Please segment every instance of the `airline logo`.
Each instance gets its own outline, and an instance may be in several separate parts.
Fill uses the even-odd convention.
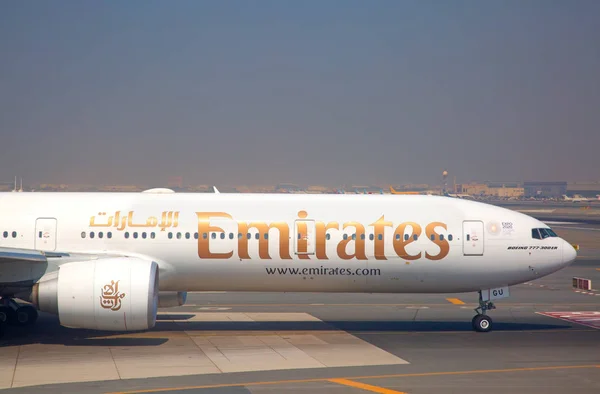
[[[111,280],[110,284],[104,285],[101,290],[100,303],[101,307],[105,309],[109,309],[112,311],[117,311],[121,309],[122,303],[122,299],[127,295],[119,291],[119,281]]]
[[[423,226],[419,223],[408,221],[395,225],[383,215],[373,222],[368,224],[351,221],[345,223],[316,221],[308,218],[307,211],[299,211],[292,229],[287,222],[271,222],[255,221],[249,222],[237,221],[228,212],[196,212],[198,235],[198,256],[202,259],[228,259],[234,257],[234,250],[217,252],[211,251],[211,243],[218,242],[216,238],[205,236],[211,233],[227,233],[231,224],[237,236],[237,259],[250,259],[249,246],[251,241],[247,235],[252,230],[258,231],[258,251],[260,259],[270,260],[275,251],[269,249],[269,239],[263,234],[269,234],[270,230],[277,230],[279,236],[278,251],[280,259],[291,260],[290,237],[298,233],[298,239],[294,239],[295,254],[301,259],[327,260],[331,258],[345,260],[368,260],[366,247],[367,239],[373,243],[375,260],[386,260],[393,253],[402,259],[410,261],[424,258],[430,260],[441,260],[449,254],[450,246],[444,231],[448,229],[446,224],[441,222],[430,222]],[[167,228],[175,228],[179,226],[179,212],[166,211],[162,213],[160,222],[156,216],[151,216],[136,224],[133,217],[134,213],[132,210],[123,216],[119,210],[112,216],[107,216],[104,211],[90,218],[90,227],[115,228],[120,231],[126,228],[160,228],[162,232]],[[345,237],[336,244],[334,257],[327,254],[328,242],[334,242],[327,233],[331,230],[352,232],[350,236]],[[437,244],[438,250],[432,254],[426,250],[416,251],[408,246],[418,241],[424,235],[428,243]],[[386,250],[385,233],[393,230],[392,250]],[[367,229],[373,229],[369,233],[367,238]]]
[[[294,240],[297,253],[300,259],[310,259],[312,255],[308,253],[309,236],[308,225],[314,223],[314,236],[315,248],[314,257],[319,260],[327,260],[331,257],[344,260],[367,260],[366,247],[366,227],[373,227],[374,256],[376,260],[386,260],[389,252],[385,250],[385,240],[384,233],[387,228],[394,231],[392,248],[397,256],[406,260],[416,260],[424,257],[430,260],[440,260],[449,254],[449,242],[437,232],[438,228],[447,229],[446,224],[441,222],[428,223],[423,231],[422,226],[414,222],[404,222],[395,227],[393,223],[385,220],[384,215],[372,223],[367,225],[354,221],[343,223],[314,221],[307,218],[308,214],[301,210],[295,223],[295,229],[300,236]],[[210,244],[216,240],[201,235],[211,233],[223,233],[227,232],[220,226],[229,223],[234,223],[238,233],[237,246],[237,258],[242,259],[251,259],[248,251],[250,239],[246,236],[250,229],[255,229],[260,234],[265,234],[273,229],[278,231],[279,235],[278,251],[280,259],[292,259],[290,252],[290,225],[286,222],[274,222],[268,223],[260,221],[248,222],[235,221],[231,215],[225,212],[196,212],[198,223],[198,256],[202,259],[228,259],[233,257],[234,251],[217,253],[211,252]],[[437,254],[431,254],[426,251],[408,253],[406,247],[416,241],[424,232],[428,241],[438,246],[439,250]],[[352,236],[345,237],[337,243],[335,256],[327,256],[327,242],[335,242],[327,237],[327,230],[344,230],[352,228]],[[272,258],[268,239],[261,235],[258,240],[258,252],[261,259],[268,260]],[[219,225],[211,224],[211,219],[217,219]]]

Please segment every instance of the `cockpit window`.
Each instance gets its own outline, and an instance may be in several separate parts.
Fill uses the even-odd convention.
[[[537,239],[543,239],[551,237],[558,237],[558,235],[552,230],[548,228],[539,228],[535,229],[532,229],[532,238]]]

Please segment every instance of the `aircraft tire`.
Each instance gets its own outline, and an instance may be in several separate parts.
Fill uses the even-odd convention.
[[[10,324],[10,322],[14,320],[16,314],[14,310],[10,307],[6,305],[0,305],[0,324]]]
[[[492,330],[492,320],[489,316],[480,314],[474,317],[472,321],[473,329],[478,332],[488,332]]]
[[[12,320],[12,324],[18,326],[23,326],[32,325],[36,322],[38,315],[37,310],[33,307],[29,305],[25,305],[18,308],[17,309]],[[8,322],[11,323],[11,321]]]

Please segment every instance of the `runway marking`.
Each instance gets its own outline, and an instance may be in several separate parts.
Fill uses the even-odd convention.
[[[438,372],[412,373],[380,375],[357,376],[351,377],[299,379],[271,381],[259,381],[239,383],[187,386],[128,391],[110,392],[105,394],[139,394],[178,391],[219,388],[228,387],[263,386],[264,385],[280,385],[294,383],[303,383],[331,381],[333,379],[362,380],[371,379],[397,378],[412,377],[446,376],[457,375],[483,374],[498,373],[525,372],[545,371],[554,370],[583,369],[600,368],[600,365],[591,364],[593,365],[577,365],[557,366],[518,368],[503,369],[481,370],[458,371]]]
[[[381,394],[406,394],[406,393],[377,386],[370,385],[342,378],[343,379],[330,379],[329,381],[331,382],[364,390]]]
[[[463,305],[466,303],[457,298],[447,298],[446,300],[455,305]]]
[[[600,317],[600,312],[596,311],[571,311],[567,312],[535,312],[538,314],[550,317],[559,319],[565,321],[578,324],[596,329],[600,329],[600,320],[595,318]]]

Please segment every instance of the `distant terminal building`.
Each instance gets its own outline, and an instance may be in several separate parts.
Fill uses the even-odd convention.
[[[524,183],[525,197],[530,198],[530,197],[537,198],[559,198],[567,193],[567,182],[563,181],[548,181],[544,182],[534,181],[526,181]]]
[[[285,183],[281,183],[277,185],[276,184],[275,191],[277,193],[299,193],[304,191],[304,189],[298,185],[297,184]]]
[[[488,182],[484,183],[457,184],[455,188],[455,193],[460,194],[466,194],[474,196],[506,198],[521,198],[525,193],[524,188],[517,182]]]
[[[578,195],[584,197],[593,198],[600,194],[600,182],[575,182],[571,183],[568,183],[567,188],[567,195],[572,196]]]

